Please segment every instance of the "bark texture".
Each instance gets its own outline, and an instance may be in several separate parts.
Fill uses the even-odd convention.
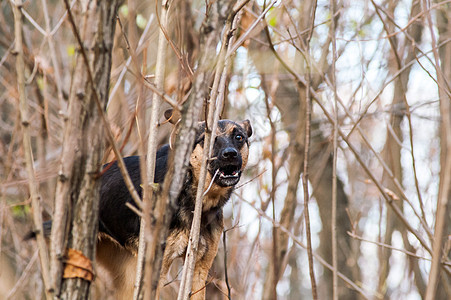
[[[440,88],[444,88],[447,92],[440,93],[440,107],[442,118],[439,129],[440,145],[440,164],[441,168],[440,175],[439,199],[448,199],[447,203],[442,201],[438,202],[437,209],[444,211],[444,225],[441,243],[443,248],[442,255],[442,261],[451,261],[451,248],[449,244],[449,237],[451,233],[451,181],[450,177],[451,167],[451,108],[451,97],[449,93],[451,81],[451,46],[448,41],[439,50],[441,65],[440,64],[444,83]],[[451,38],[451,8],[447,5],[442,7],[437,16],[437,25],[439,32],[439,46]],[[441,267],[435,295],[436,299],[449,299],[451,296],[449,267],[447,274]],[[436,240],[434,243],[440,242]]]
[[[74,249],[79,251],[90,260],[94,260],[98,226],[98,197],[100,184],[99,173],[104,147],[104,131],[96,101],[100,101],[103,109],[105,109],[108,97],[108,93],[111,63],[111,58],[118,1],[82,1],[77,3],[73,11],[77,12],[74,24],[83,44],[82,48],[78,47],[69,98],[69,106],[66,118],[62,156],[55,202],[55,211],[53,220],[52,235],[51,263],[52,281],[56,298],[63,299],[88,299],[90,290],[91,282],[80,278],[61,278],[64,267],[63,263],[67,249]],[[87,65],[82,52],[86,54],[89,64]]]

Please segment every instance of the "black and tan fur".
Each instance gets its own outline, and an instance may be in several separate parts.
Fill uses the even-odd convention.
[[[247,163],[249,147],[248,139],[252,134],[252,129],[248,120],[238,123],[228,120],[221,120],[218,124],[217,135],[213,148],[213,159],[209,162],[205,189],[209,186],[216,171],[220,170],[203,201],[203,207],[199,246],[194,273],[192,292],[200,291],[193,295],[192,299],[205,299],[205,285],[209,270],[217,253],[218,245],[223,228],[223,219],[222,208],[228,200]],[[105,173],[102,178],[99,213],[99,239],[97,251],[97,261],[100,268],[107,272],[112,280],[112,285],[115,289],[117,299],[131,299],[133,292],[134,279],[136,267],[136,258],[140,221],[138,216],[124,205],[128,202],[134,204],[115,162]],[[182,190],[177,200],[177,209],[171,221],[163,261],[161,276],[165,278],[174,259],[185,256],[193,215],[195,199],[203,151],[203,145],[205,133],[205,123],[200,123],[196,136],[195,144],[190,160],[190,166],[185,178]],[[166,144],[157,153],[155,183],[162,183],[166,173],[170,147]],[[140,179],[139,156],[124,158],[126,165],[136,189],[141,193]]]

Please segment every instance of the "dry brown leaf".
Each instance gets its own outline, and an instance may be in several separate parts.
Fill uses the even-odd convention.
[[[85,256],[84,256],[82,252],[74,249],[69,248],[67,252],[64,271],[63,278],[80,278],[84,279],[88,281],[92,281],[94,277],[94,274],[91,260]]]

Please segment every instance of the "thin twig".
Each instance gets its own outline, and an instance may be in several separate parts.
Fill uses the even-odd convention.
[[[280,230],[284,232],[292,239],[294,243],[300,246],[305,249],[308,247],[297,237],[289,230],[285,227],[280,225],[281,224],[274,220],[270,217],[264,212],[238,194],[234,193],[239,199],[247,204],[255,210],[261,216],[265,219],[269,221]],[[340,278],[351,287],[356,291],[360,293],[365,299],[369,299],[373,297],[371,297],[360,287],[350,279],[343,274],[339,272],[337,272],[339,278]],[[318,262],[328,269],[332,271],[333,267],[324,259],[319,255],[313,252],[312,255]],[[377,296],[376,292],[373,292],[373,295]],[[381,299],[381,297],[376,297]]]
[[[304,208],[305,222],[307,242],[307,248],[309,267],[309,272],[311,281],[312,291],[312,296],[314,300],[318,298],[314,271],[311,239],[310,222],[308,203],[309,203],[309,196],[308,185],[309,175],[308,171],[309,159],[310,135],[311,109],[310,90],[311,89],[307,88],[306,104],[306,115],[305,132],[306,130],[305,139],[304,162],[304,168],[302,178],[304,194]],[[308,88],[311,85],[307,84]],[[306,81],[310,83],[310,80]]]
[[[23,27],[21,8],[22,4],[21,0],[11,3],[14,16],[15,47],[14,52],[16,59],[17,85],[19,97],[19,105],[22,128],[23,140],[23,150],[25,158],[28,177],[29,192],[32,204],[33,220],[35,228],[36,239],[38,245],[41,269],[45,290],[46,299],[51,300],[49,265],[49,260],[47,251],[47,247],[44,236],[42,215],[41,214],[41,198],[39,190],[39,186],[35,174],[34,163],[32,149],[30,131],[30,121],[28,113],[27,97],[25,87],[25,70],[23,46],[23,37],[22,33]]]
[[[415,258],[424,260],[431,261],[431,260],[432,259],[421,256],[420,256],[412,252],[408,251],[404,249],[397,248],[391,245],[375,241],[372,241],[359,236],[352,232],[348,232],[348,235],[353,238],[361,241],[369,243],[396,251],[403,253],[407,255]]]
[[[264,99],[265,99],[266,112],[266,116],[269,122],[270,126],[270,134],[271,154],[270,159],[272,168],[271,169],[271,185],[272,187],[270,192],[268,201],[272,204],[272,216],[275,221],[276,219],[275,196],[277,189],[276,180],[278,169],[275,162],[277,150],[276,147],[276,128],[271,116],[271,110],[268,97],[270,96],[265,93]],[[277,299],[277,287],[279,275],[281,273],[279,261],[278,256],[278,249],[277,245],[278,240],[277,231],[275,226],[273,226],[272,231],[272,256],[273,262],[270,267],[272,268],[272,282],[271,281],[272,288],[271,290],[273,299]],[[271,276],[267,276],[270,281]],[[295,176],[294,175],[290,173],[291,176]],[[294,179],[298,181],[298,178]],[[291,149],[295,149],[294,147]]]
[[[252,178],[247,181],[236,187],[235,186],[235,190],[237,190],[248,184],[253,181],[259,177],[261,177],[267,170],[268,169],[264,169],[264,170]]]
[[[130,203],[128,202],[126,202],[125,205],[126,206],[141,218],[143,217],[143,213],[138,209]]]
[[[227,288],[228,293],[227,294],[227,298],[230,300],[231,300],[231,290],[228,278],[227,263],[227,249],[226,238],[226,234],[228,230],[224,230],[223,235],[224,253],[224,264],[225,280]]]
[[[152,187],[154,183],[156,163],[157,142],[157,138],[159,122],[159,114],[161,103],[160,95],[154,92],[152,100],[147,151],[146,159],[147,163],[146,168],[146,174],[147,182],[144,183],[144,218],[141,218],[140,230],[140,234],[137,269],[135,282],[134,299],[138,300],[142,283],[142,279],[144,267],[149,271],[145,273],[147,286],[145,288],[147,295],[153,295],[152,286],[152,276],[158,276],[156,272],[150,271],[156,269],[153,264],[155,260],[156,251],[159,241],[160,229],[162,225],[164,212],[166,209],[165,205],[161,206],[158,202],[166,204],[166,200],[160,197],[156,199],[157,203],[153,212],[152,209],[152,201],[154,194]],[[169,1],[163,0],[161,4],[161,22],[160,22],[155,75],[155,85],[157,90],[163,90],[166,53],[166,49],[167,43],[162,29],[167,27],[168,19]],[[156,220],[155,226],[152,226],[152,217]],[[145,267],[144,264],[145,258],[148,260]],[[144,237],[149,236],[148,242]],[[161,211],[155,210],[161,207]],[[148,251],[146,249],[148,243]],[[143,80],[144,84],[147,81]]]
[[[56,87],[57,87],[57,94],[59,103],[59,107],[64,113],[66,110],[66,106],[63,99],[62,86],[59,64],[58,64],[54,40],[51,34],[50,20],[48,11],[47,6],[47,0],[41,0],[44,14],[45,24],[46,35],[49,47],[51,59],[54,71]]]
[[[23,287],[23,282],[25,279],[30,273],[30,271],[36,260],[38,256],[38,250],[36,250],[27,265],[25,269],[23,270],[21,275],[17,281],[12,289],[11,289],[6,297],[6,299],[11,299],[17,291],[19,287]]]
[[[211,188],[213,184],[215,179],[216,179],[218,172],[219,174],[219,169],[217,169],[213,177],[210,182],[209,186],[207,188],[204,192],[202,196],[203,197],[205,197],[207,195]]]
[[[50,33],[52,36],[57,32],[66,19],[67,15],[67,10],[65,10],[63,14],[55,26]],[[78,1],[76,0],[72,0],[71,4],[70,5],[71,10],[72,8],[75,4]]]
[[[160,97],[174,108],[180,111],[181,109],[181,107],[178,102],[172,99],[163,91],[162,87],[158,88],[157,87],[156,85],[146,80],[143,81],[143,82],[146,87],[150,89],[153,93]]]
[[[266,15],[269,11],[276,3],[279,0],[273,0],[259,16],[254,21],[249,27],[232,46],[228,52],[228,56],[232,55],[244,42],[250,34],[252,31],[258,24]],[[241,8],[243,7],[242,5]]]
[[[338,134],[337,130],[338,126],[338,108],[336,80],[336,62],[337,58],[336,39],[336,24],[335,20],[336,4],[335,0],[330,0],[330,8],[332,17],[331,18],[330,34],[331,38],[332,50],[331,77],[334,100],[334,120],[335,118],[333,133],[333,150],[332,183],[332,218],[331,222],[332,244],[333,288],[332,286],[333,296],[333,300],[338,300],[338,278],[337,274],[338,270],[337,247],[337,162],[338,140]]]
[[[314,270],[312,244],[311,239],[310,220],[308,203],[310,198],[308,184],[309,179],[310,145],[311,137],[310,139],[311,131],[311,107],[312,103],[311,96],[311,75],[312,69],[310,55],[307,55],[306,62],[308,71],[307,74],[308,78],[306,84],[305,126],[304,159],[304,166],[302,178],[304,197],[304,213],[307,245],[307,249],[309,268],[309,272],[312,290],[312,296],[314,300],[318,299],[317,288]],[[312,5],[312,10],[313,10],[311,22],[311,29],[308,34],[304,47],[305,47],[305,53],[309,54],[310,50],[310,40],[313,33],[314,23],[316,12],[316,0]]]
[[[24,17],[39,31],[42,35],[46,36],[46,31],[33,19],[31,15],[26,12],[26,10],[21,7],[20,10]],[[13,0],[11,0],[12,2],[13,4]]]
[[[124,78],[129,66],[132,61],[132,56],[129,56],[125,63],[123,63],[123,65],[122,69],[114,86],[111,90],[108,101],[107,106],[108,107],[111,101],[114,97],[123,79]],[[140,53],[143,49],[143,45],[152,24],[153,24],[154,12],[151,12],[148,18],[148,20],[145,29],[144,29],[138,42],[137,48],[135,52],[135,55]],[[145,79],[143,82],[146,83]]]

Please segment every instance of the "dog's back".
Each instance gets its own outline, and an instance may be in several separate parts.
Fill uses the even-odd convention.
[[[137,233],[139,233],[140,223],[139,217],[125,205],[129,203],[136,206],[131,197],[120,172],[116,161],[110,166],[105,166],[108,168],[102,177],[102,181],[100,193],[99,214],[99,232],[104,233],[110,236],[122,246],[134,251],[134,248],[137,242]],[[133,156],[124,158],[124,162],[135,188],[140,196],[142,196],[140,169],[140,157],[136,156]],[[167,165],[169,146],[165,144],[157,153],[155,179],[155,183],[162,183],[167,169]]]

